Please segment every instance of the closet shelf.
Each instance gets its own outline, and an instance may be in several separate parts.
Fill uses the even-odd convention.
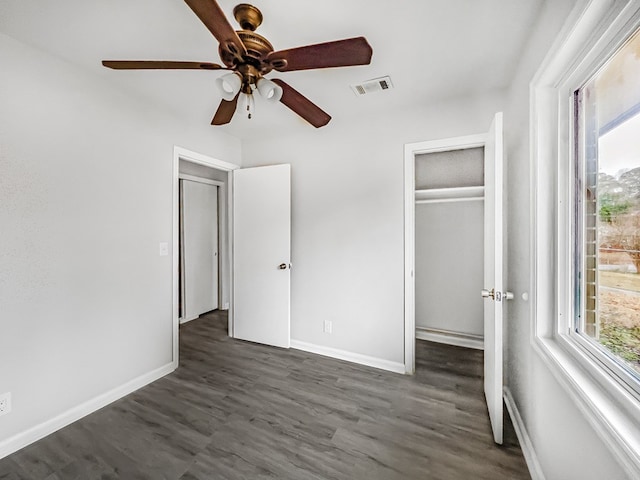
[[[423,189],[415,191],[415,199],[416,203],[456,202],[457,201],[467,201],[484,200],[484,186],[473,186],[471,187],[458,187],[431,189]]]

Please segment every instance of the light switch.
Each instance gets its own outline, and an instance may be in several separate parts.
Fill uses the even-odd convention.
[[[166,242],[160,242],[159,247],[159,255],[162,256],[168,256],[168,243]]]

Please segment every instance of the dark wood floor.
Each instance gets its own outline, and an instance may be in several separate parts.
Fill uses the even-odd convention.
[[[214,479],[432,479],[530,479],[510,423],[507,428],[505,447],[494,446],[482,393],[482,352],[418,341],[416,376],[403,376],[298,351],[277,349],[229,339],[226,335],[226,315],[213,312],[180,328],[181,368],[162,379],[0,461],[0,479],[155,479],[209,480]]]

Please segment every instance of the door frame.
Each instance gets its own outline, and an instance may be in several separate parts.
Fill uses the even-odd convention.
[[[415,239],[415,156],[421,154],[460,150],[485,146],[487,135],[483,133],[479,134],[405,144],[404,151],[404,339],[404,362],[406,374],[415,374],[415,369]]]
[[[229,329],[229,335],[232,336],[233,328],[233,273],[231,260],[233,251],[232,229],[233,209],[232,197],[233,193],[232,171],[240,168],[240,166],[174,145],[173,156],[172,187],[172,208],[173,212],[172,227],[172,321],[173,367],[177,368],[179,360],[179,311],[178,306],[179,284],[178,280],[179,270],[178,252],[179,226],[179,162],[182,160],[201,165],[221,171],[227,172],[227,185],[225,202],[228,210],[227,222],[218,222],[224,229],[228,247],[224,255],[229,267],[229,313],[228,317]],[[223,300],[220,297],[219,302]]]

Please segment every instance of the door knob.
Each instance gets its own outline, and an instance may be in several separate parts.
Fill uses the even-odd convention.
[[[283,263],[278,266],[278,268],[281,270],[285,270],[287,268],[287,264]]]
[[[486,289],[482,289],[481,292],[481,296],[484,298],[488,298],[495,299],[495,289],[492,288],[490,291]]]
[[[481,290],[481,294],[483,298],[490,298],[499,302],[503,300],[512,300],[514,297],[513,293],[508,291],[503,292],[497,291],[497,293],[493,287],[490,291],[486,289]]]

